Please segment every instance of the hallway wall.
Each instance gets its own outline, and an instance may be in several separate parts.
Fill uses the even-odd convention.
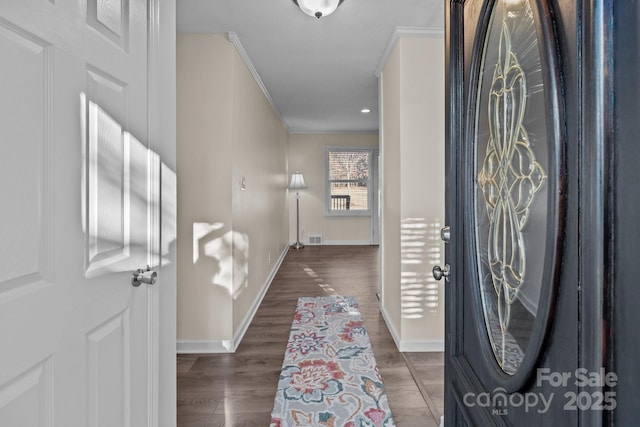
[[[287,132],[232,43],[223,35],[201,34],[178,34],[177,46],[178,130],[178,270],[178,323],[177,328],[178,350],[182,352],[215,352],[234,351],[278,263],[288,246],[287,155]]]
[[[381,151],[382,199],[382,311],[400,351],[442,351],[444,343],[444,295],[443,282],[436,282],[431,273],[431,267],[444,262],[444,246],[440,239],[440,228],[444,226],[444,45],[442,37],[399,37],[380,75],[382,96]]]
[[[178,39],[178,282],[178,348],[180,352],[217,352],[234,351],[290,241],[295,241],[295,193],[286,190],[290,173],[299,170],[304,173],[309,188],[301,191],[301,240],[306,243],[309,234],[322,234],[325,243],[370,243],[370,218],[329,218],[324,215],[325,146],[358,146],[375,148],[380,140],[383,220],[381,268],[382,282],[382,312],[401,351],[441,350],[443,343],[443,284],[433,280],[430,269],[444,258],[439,232],[444,216],[444,87],[442,38],[398,38],[381,74],[381,134],[289,134],[234,46],[223,35],[179,34]]]

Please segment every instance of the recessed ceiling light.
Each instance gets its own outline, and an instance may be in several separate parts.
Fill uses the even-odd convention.
[[[368,108],[363,108],[361,111],[361,113],[369,113],[372,111]]]

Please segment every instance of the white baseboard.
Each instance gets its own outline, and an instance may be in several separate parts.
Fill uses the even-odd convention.
[[[289,249],[289,245],[287,245],[274,265],[261,290],[250,309],[245,316],[232,339],[228,340],[178,340],[176,344],[177,352],[179,354],[221,353],[234,353],[237,349],[257,311],[273,280]]]
[[[438,340],[403,340],[400,336],[395,328],[395,326],[391,321],[383,306],[381,304],[380,310],[391,335],[399,352],[444,352],[444,339]]]
[[[179,340],[176,345],[177,353],[180,354],[196,354],[205,353],[209,354],[216,353],[231,353],[235,351],[233,340]]]
[[[326,245],[338,245],[359,246],[365,245],[367,246],[371,245],[371,241],[369,240],[326,240],[321,244]]]
[[[399,349],[400,352],[444,352],[444,340],[401,340],[401,343]]]
[[[280,256],[274,265],[261,290],[258,296],[255,300],[251,308],[247,313],[240,324],[240,326],[234,335],[233,340],[235,344],[234,349],[234,353],[242,340],[247,330],[266,294],[290,247],[288,244],[284,248]]]

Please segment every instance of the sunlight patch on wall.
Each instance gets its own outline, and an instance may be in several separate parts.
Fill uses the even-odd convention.
[[[248,286],[249,262],[249,237],[247,234],[238,232],[232,232],[233,246],[233,258],[232,262],[233,274],[233,281],[232,296],[235,300],[239,296],[243,289]]]
[[[224,223],[219,222],[213,223],[197,222],[193,224],[193,263],[196,264],[200,257],[200,243],[203,238],[211,233],[220,229],[224,227]]]
[[[248,284],[249,264],[249,238],[247,234],[234,231],[224,231],[224,223],[220,222],[210,223],[196,221],[193,225],[193,263],[199,265],[204,270],[211,274],[211,283],[225,288],[235,300]]]
[[[427,222],[426,218],[406,218],[402,221],[401,230],[401,262],[402,266],[401,279],[401,312],[403,318],[412,319],[419,319],[428,314],[437,314],[440,306],[440,296],[438,283],[433,277],[430,271],[433,265],[439,264],[442,258],[442,253],[440,237],[440,221]]]
[[[223,287],[231,294],[233,285],[232,247],[232,243],[233,239],[231,230],[221,236],[207,241],[201,238],[203,258],[207,261],[212,261],[215,263],[211,267],[211,283]],[[204,237],[210,238],[213,231]],[[205,260],[199,260],[199,263],[203,263]]]
[[[401,264],[423,264],[423,256],[425,249],[425,241],[426,227],[425,220],[421,218],[407,218],[402,221],[401,228]]]

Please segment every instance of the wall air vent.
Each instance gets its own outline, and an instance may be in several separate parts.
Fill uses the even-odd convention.
[[[322,245],[322,235],[311,235],[310,233],[309,238],[309,245]]]

